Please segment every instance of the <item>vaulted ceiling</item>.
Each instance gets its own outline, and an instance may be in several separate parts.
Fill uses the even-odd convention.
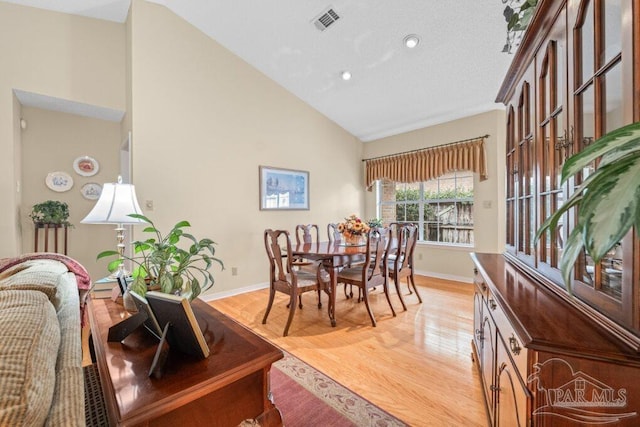
[[[502,0],[397,0],[329,0],[322,2],[315,0],[149,0],[166,7],[202,31],[320,112],[364,142],[502,107],[493,101],[513,56],[501,52],[506,36]],[[8,0],[13,3],[120,22],[126,21],[130,0]],[[412,49],[407,48],[403,41],[408,35],[417,35],[420,42]],[[351,80],[341,78],[344,71],[350,72]],[[322,24],[316,22],[326,12]]]

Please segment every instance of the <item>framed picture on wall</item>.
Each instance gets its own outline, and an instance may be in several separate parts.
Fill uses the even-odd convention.
[[[305,171],[277,168],[265,166],[259,166],[260,208],[260,210],[309,210],[309,172]]]

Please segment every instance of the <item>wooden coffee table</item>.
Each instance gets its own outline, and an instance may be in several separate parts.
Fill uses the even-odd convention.
[[[281,415],[270,399],[270,387],[269,374],[272,363],[284,357],[282,351],[202,301],[196,300],[192,302],[193,309],[210,349],[211,353],[207,359],[200,360],[195,357],[173,351],[169,352],[162,378],[157,379],[147,376],[159,341],[141,326],[121,342],[107,342],[108,328],[128,317],[121,306],[108,299],[90,299],[88,304],[92,335],[103,392],[111,425],[132,426],[136,425],[171,426],[181,425],[198,426],[235,426],[247,419],[256,419],[262,426],[282,426]]]

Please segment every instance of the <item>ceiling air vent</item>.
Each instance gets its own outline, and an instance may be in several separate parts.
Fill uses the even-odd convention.
[[[331,25],[340,18],[338,14],[330,7],[315,18],[312,21],[317,29],[323,31]]]

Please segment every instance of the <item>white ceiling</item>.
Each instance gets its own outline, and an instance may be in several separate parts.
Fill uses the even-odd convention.
[[[504,6],[502,0],[324,0],[149,0],[164,5],[361,140],[367,141],[503,107],[493,102],[513,56],[501,52],[506,36],[506,26],[502,13]],[[8,0],[13,3],[121,22],[126,20],[129,0]],[[311,21],[329,6],[341,17],[321,33]],[[402,43],[403,38],[412,32],[422,38],[416,49],[408,50]],[[348,82],[340,78],[342,70],[349,70],[353,76]]]

